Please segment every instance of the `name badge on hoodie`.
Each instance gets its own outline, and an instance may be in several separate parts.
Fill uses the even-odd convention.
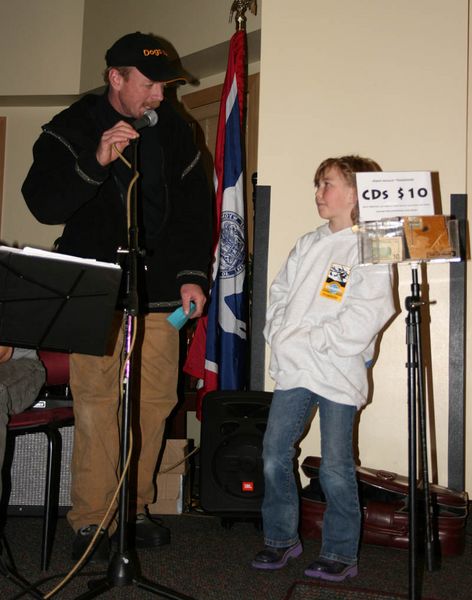
[[[347,266],[344,266],[339,264],[333,263],[330,267],[326,280],[323,284],[320,293],[321,296],[339,302],[342,300],[350,274],[351,268]]]

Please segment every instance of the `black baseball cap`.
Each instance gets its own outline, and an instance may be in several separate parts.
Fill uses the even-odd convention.
[[[140,32],[134,32],[126,35],[117,40],[106,53],[105,58],[108,67],[122,67],[131,66],[135,67],[144,75],[151,80],[167,83],[176,82],[187,83],[187,78],[177,70],[173,63],[168,59],[168,54],[159,38],[151,34],[144,34]]]

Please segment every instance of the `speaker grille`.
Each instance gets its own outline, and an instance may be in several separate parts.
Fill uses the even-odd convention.
[[[48,445],[46,436],[43,432],[25,435],[20,435],[15,437],[15,447],[11,471],[11,490],[8,509],[10,513],[20,512],[24,514],[37,514],[44,505],[44,496]],[[70,495],[71,480],[70,467],[72,451],[74,426],[60,428],[62,439],[62,453],[59,502],[59,507],[67,507],[71,506]]]
[[[208,512],[230,515],[259,514],[264,492],[262,449],[263,436],[266,428],[272,394],[268,392],[246,391],[222,391],[207,394],[203,401],[200,452],[200,500],[202,508]]]
[[[213,476],[215,482],[226,494],[244,501],[248,499],[252,501],[263,498],[264,486],[262,459],[262,440],[261,435],[244,434],[231,436],[223,442],[215,450],[212,464]],[[243,482],[250,482],[254,485],[251,493],[244,491]]]

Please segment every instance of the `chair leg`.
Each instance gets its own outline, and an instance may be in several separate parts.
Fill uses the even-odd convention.
[[[53,538],[57,518],[59,498],[60,476],[62,449],[62,437],[58,428],[51,426],[45,430],[48,441],[48,447],[45,488],[44,505],[43,530],[41,556],[41,568],[44,572],[48,569],[49,561]]]

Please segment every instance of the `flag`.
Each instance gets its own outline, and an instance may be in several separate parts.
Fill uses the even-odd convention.
[[[246,303],[245,292],[246,238],[244,195],[243,142],[243,114],[245,95],[246,67],[246,32],[240,29],[231,37],[227,70],[220,105],[215,153],[214,181],[216,198],[212,277],[209,302],[207,314],[199,319],[183,370],[198,379],[197,392],[197,413],[200,418],[201,402],[206,393],[216,390],[231,390],[244,388],[246,376]]]

